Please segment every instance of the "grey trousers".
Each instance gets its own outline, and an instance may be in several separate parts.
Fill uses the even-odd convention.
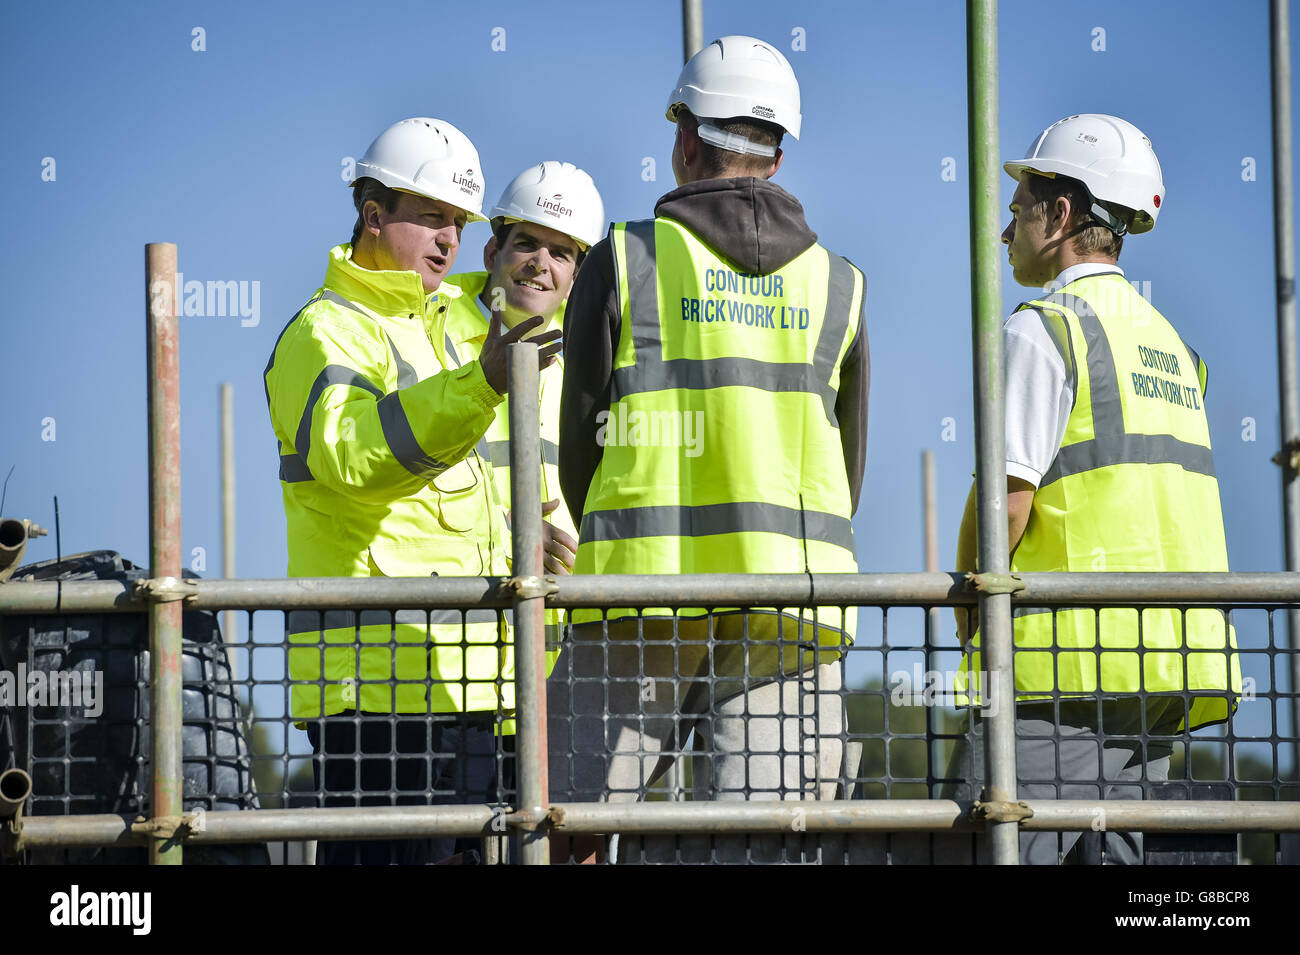
[[[844,720],[841,664],[834,652],[813,653],[796,641],[796,628],[788,621],[735,614],[704,620],[678,620],[676,641],[669,622],[643,619],[638,641],[636,620],[610,622],[606,640],[600,624],[579,625],[547,685],[552,800],[628,802],[640,799],[680,756],[692,732],[697,745],[690,751],[696,797],[735,800],[833,799],[844,771]],[[714,838],[711,857],[707,839],[660,837],[644,840],[642,861],[778,861],[784,837],[742,837]]]
[[[1167,781],[1173,744],[1186,709],[1182,698],[1157,696],[1144,701],[1133,697],[1101,700],[1100,711],[1096,700],[1061,700],[1059,724],[1051,702],[1017,704],[1016,749],[1018,797],[1025,799],[1143,799],[1147,784]],[[1020,864],[1143,864],[1142,833],[1109,832],[1100,812],[1090,832],[1021,832],[1020,839]],[[943,796],[961,801],[978,799],[984,778],[984,734],[982,721],[977,720],[973,731],[957,743],[945,777],[963,781],[945,786]],[[981,834],[975,842],[980,861],[987,861],[988,843]],[[950,842],[964,837],[943,837]]]

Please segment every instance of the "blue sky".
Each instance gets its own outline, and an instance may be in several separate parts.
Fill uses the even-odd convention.
[[[0,419],[0,477],[14,464],[3,512],[53,528],[52,495],[59,495],[64,553],[110,547],[141,563],[148,559],[143,244],[175,241],[186,279],[260,283],[258,323],[236,316],[181,319],[183,554],[204,548],[207,576],[220,573],[218,384],[235,385],[239,576],[280,577],[287,563],[276,456],[260,375],[279,330],[320,284],[329,247],[348,238],[354,216],[341,171],[385,126],[410,115],[438,116],[465,130],[482,154],[489,202],[520,169],[547,158],[573,161],[594,175],[611,219],[643,218],[673,185],[665,101],[681,63],[679,3],[434,4],[397,1],[360,12],[356,4],[134,3],[118,9],[95,3],[8,4],[0,15],[0,91],[8,135],[0,166],[7,188],[4,272],[7,308],[0,330],[8,409]],[[855,526],[864,571],[922,569],[920,452],[933,448],[938,463],[942,565],[951,566],[958,520],[973,467],[964,6],[959,0],[784,4],[761,0],[705,1],[704,36],[752,33],[786,50],[803,86],[803,140],[789,141],[778,183],[800,198],[821,241],[866,272],[873,375],[867,478]],[[1277,411],[1267,2],[1036,2],[1004,0],[1000,14],[1000,154],[1016,159],[1044,126],[1072,112],[1112,112],[1149,134],[1163,166],[1168,195],[1155,232],[1129,240],[1120,263],[1210,365],[1209,411],[1233,570],[1281,570]],[[456,271],[479,268],[487,226],[466,229]],[[1006,308],[1029,296],[1002,270]],[[29,561],[54,556],[53,536],[31,543]],[[1002,178],[1004,206],[1014,187]],[[942,440],[948,418],[956,440]]]

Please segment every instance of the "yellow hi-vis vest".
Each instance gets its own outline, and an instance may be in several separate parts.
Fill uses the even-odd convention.
[[[452,286],[427,295],[416,272],[372,271],[354,264],[347,243],[331,251],[324,284],[281,333],[265,373],[268,406],[280,450],[280,471],[287,526],[290,576],[425,577],[432,575],[508,575],[509,534],[481,444],[501,397],[487,383],[477,362],[460,365],[444,353],[445,310],[457,291]],[[514,662],[507,627],[496,610],[387,611],[299,611],[288,614],[291,715],[299,720],[350,710],[411,713],[512,710]]]
[[[1075,381],[1075,400],[1061,448],[1034,495],[1028,524],[1011,564],[1011,572],[1226,572],[1228,568],[1224,527],[1205,408],[1206,366],[1164,318],[1117,272],[1082,277],[1054,294],[1019,306],[1039,310]],[[1235,635],[1215,609],[1061,609],[1017,608],[1014,621],[1017,699],[1036,699],[1052,693],[1122,695],[1186,692],[1190,696],[1187,729],[1227,720],[1242,689]]]
[[[742,274],[679,222],[660,218],[613,225],[610,234],[622,318],[608,412],[598,416],[603,453],[584,505],[575,573],[722,573],[856,572],[850,493],[835,410],[841,364],[856,335],[865,284],[861,271],[816,243],[773,274]],[[813,639],[803,624],[816,622],[818,643],[832,647],[852,638],[853,609],[786,609],[792,625],[779,628],[785,638]],[[600,620],[600,611],[573,611],[574,623]],[[631,608],[608,611],[611,619],[635,614]],[[672,609],[647,608],[646,615],[669,615]],[[703,609],[682,609],[681,616],[702,616]]]
[[[560,489],[558,467],[559,443],[559,406],[563,383],[563,357],[540,371],[539,390],[542,501],[560,500],[560,506],[545,519],[576,539],[578,535]],[[479,300],[490,276],[486,271],[451,275],[445,282],[458,286],[462,293],[449,304],[446,321],[447,350],[458,361],[475,361],[479,356],[489,328],[490,316],[486,316]],[[511,498],[509,398],[508,394],[496,410],[496,417],[486,433],[486,443],[499,498],[509,507]],[[547,675],[553,670],[563,636],[564,610],[546,609]],[[562,327],[563,303],[557,316]]]

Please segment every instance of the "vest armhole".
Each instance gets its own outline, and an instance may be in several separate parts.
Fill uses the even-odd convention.
[[[1184,341],[1182,342],[1192,360],[1193,364],[1195,368],[1200,387],[1202,398],[1206,397],[1208,390],[1208,367],[1193,348]]]

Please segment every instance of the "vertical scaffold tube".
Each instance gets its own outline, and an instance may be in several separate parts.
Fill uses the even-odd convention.
[[[514,608],[515,687],[517,718],[516,756],[519,809],[539,821],[521,828],[521,859],[524,864],[548,865],[550,856],[548,829],[541,819],[549,801],[547,746],[544,626],[544,596],[517,593]],[[513,574],[517,578],[538,580],[543,573],[543,548],[538,347],[525,341],[509,346],[508,366]]]
[[[1297,385],[1297,358],[1294,245],[1294,206],[1292,160],[1291,72],[1289,38],[1289,0],[1271,0],[1270,13],[1275,249],[1281,450],[1280,455],[1285,559],[1287,571],[1300,570],[1300,484],[1291,454],[1300,436],[1300,390]],[[1300,611],[1287,611],[1292,693],[1300,686]],[[1292,734],[1300,737],[1300,706],[1292,705]],[[1300,767],[1300,743],[1296,743],[1293,765]]]
[[[1007,575],[1009,568],[1005,457],[1005,404],[1001,331],[998,90],[997,27],[997,0],[967,0],[968,100],[974,375],[978,533],[978,567],[982,574]],[[1004,803],[1016,800],[1015,743],[1010,594],[989,592],[980,600],[980,626],[983,667],[987,674],[990,700],[985,721],[985,802]],[[989,820],[988,829],[994,864],[1018,863],[1018,822]]]
[[[146,244],[146,279],[150,541],[150,577],[181,579],[181,517],[179,371],[176,274],[178,249],[171,243]],[[153,819],[176,821],[183,811],[181,751],[182,743],[182,601],[174,599],[158,599],[156,594],[149,611],[151,670],[150,724],[152,781],[150,809]],[[182,845],[166,827],[157,829],[150,843],[150,864],[182,864]]]

